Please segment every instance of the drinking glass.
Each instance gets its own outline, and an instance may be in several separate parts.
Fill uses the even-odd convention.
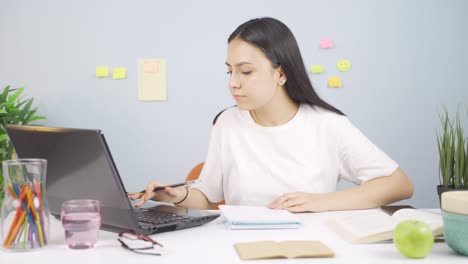
[[[101,224],[101,213],[100,202],[97,200],[70,200],[63,203],[61,213],[62,224],[64,228],[66,241],[69,248],[74,249],[85,249],[94,247],[98,239],[98,235]]]

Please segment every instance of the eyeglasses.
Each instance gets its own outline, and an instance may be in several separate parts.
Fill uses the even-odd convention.
[[[142,254],[155,255],[162,255],[163,248],[162,244],[161,244],[149,237],[143,234],[139,234],[133,231],[125,231],[127,232],[122,232],[118,234],[119,238],[117,239],[121,244],[123,248],[127,249],[136,253]]]

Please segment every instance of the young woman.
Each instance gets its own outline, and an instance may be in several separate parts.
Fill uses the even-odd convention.
[[[237,105],[222,112],[216,119],[213,128],[207,158],[200,176],[201,184],[195,188],[178,187],[174,188],[166,187],[163,191],[153,192],[153,188],[166,185],[155,181],[148,183],[145,194],[129,193],[132,200],[140,199],[135,206],[140,206],[149,199],[174,203],[187,208],[214,209],[219,201],[225,200],[226,204],[267,206],[274,209],[286,209],[293,212],[313,212],[370,208],[380,206],[412,197],[414,185],[397,164],[359,131],[342,112],[320,99],[309,80],[296,40],[288,27],[281,22],[272,18],[261,18],[251,20],[239,26],[228,38],[227,64],[230,91]],[[341,178],[356,183],[356,187],[336,192],[336,184]]]

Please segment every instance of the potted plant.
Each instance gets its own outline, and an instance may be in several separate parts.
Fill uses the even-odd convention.
[[[38,120],[42,120],[46,117],[36,115],[37,109],[32,107],[33,102],[33,98],[24,99],[20,98],[25,88],[11,88],[7,85],[0,94],[0,162],[11,159],[14,154],[14,149],[8,138],[8,136],[5,130],[5,125],[10,124],[26,125]],[[0,167],[0,205],[3,200],[4,194],[3,182],[4,184],[3,171]]]
[[[442,127],[441,131],[436,131],[439,157],[439,171],[440,185],[437,186],[439,197],[439,202],[442,193],[446,191],[468,189],[468,139],[464,134],[460,119],[460,114],[458,110],[455,117],[452,121],[447,110],[444,106],[444,115],[439,115]]]

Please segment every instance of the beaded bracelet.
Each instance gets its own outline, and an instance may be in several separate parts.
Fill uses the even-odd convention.
[[[183,199],[178,202],[172,203],[175,204],[179,204],[185,201],[188,196],[189,192],[189,188],[187,187],[185,187],[186,191],[186,194]]]

